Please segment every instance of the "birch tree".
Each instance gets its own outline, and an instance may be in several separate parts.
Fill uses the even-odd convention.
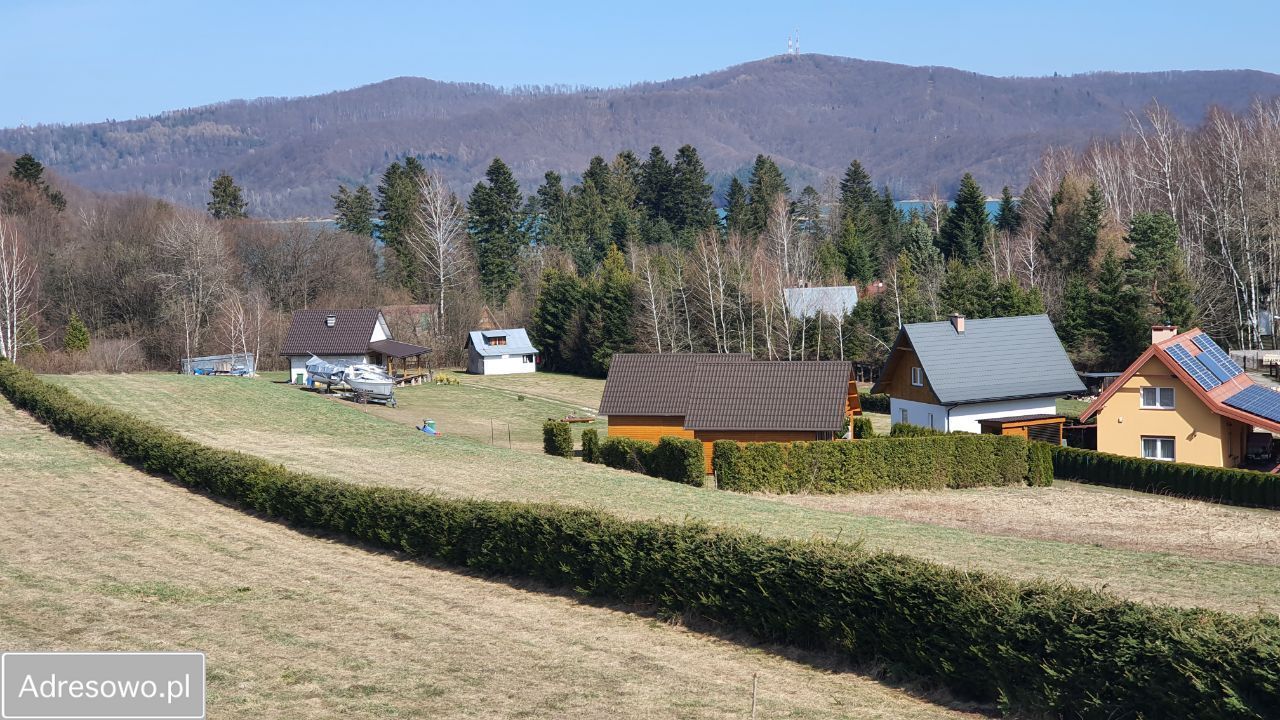
[[[464,209],[438,172],[422,174],[418,182],[417,220],[416,227],[406,237],[407,244],[424,269],[424,281],[436,304],[436,327],[442,329],[446,319],[446,294],[463,283],[471,266],[466,240],[466,218]]]
[[[175,216],[163,226],[157,238],[157,253],[162,269],[156,276],[163,291],[170,314],[177,317],[183,332],[185,357],[191,357],[200,350],[204,333],[208,326],[210,317],[227,287],[229,274],[229,257],[221,234],[217,225],[198,216],[184,213]]]
[[[0,356],[16,362],[22,345],[22,325],[29,317],[35,280],[35,265],[29,261],[21,245],[16,228],[10,219],[0,213]]]

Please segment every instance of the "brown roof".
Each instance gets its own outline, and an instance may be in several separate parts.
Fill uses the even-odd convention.
[[[369,349],[370,340],[379,315],[379,310],[374,308],[335,310],[298,310],[293,313],[290,326],[280,354],[285,356],[294,355],[340,355],[363,354]],[[327,327],[326,318],[330,315],[335,315],[334,327]]]
[[[687,390],[690,396],[684,427],[691,430],[776,431],[841,431],[844,422],[852,363],[843,361],[759,361],[746,363],[698,362]]]
[[[690,393],[689,388],[695,366],[699,361],[714,360],[725,362],[744,363],[752,358],[747,354],[677,353],[658,354],[618,354],[613,356],[598,413],[606,415],[671,416],[685,416]]]
[[[994,425],[1013,424],[1027,422],[1032,422],[1051,419],[1066,420],[1064,416],[1052,414],[1030,414],[1019,416],[1007,416],[979,419],[979,425]]]
[[[392,358],[405,358],[425,354],[431,352],[429,348],[408,343],[388,339],[384,340],[375,341],[368,344],[368,349],[375,351]]]

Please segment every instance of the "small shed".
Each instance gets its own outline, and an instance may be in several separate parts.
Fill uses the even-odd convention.
[[[524,328],[476,330],[470,332],[464,348],[469,351],[467,371],[472,374],[489,375],[531,373],[536,371],[537,350],[532,344]]]
[[[1063,438],[1063,429],[1066,418],[1059,415],[1036,414],[1020,416],[979,419],[982,434],[1008,435],[1060,445]]]

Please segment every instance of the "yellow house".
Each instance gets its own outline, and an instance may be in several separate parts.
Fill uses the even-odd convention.
[[[1210,338],[1198,328],[1179,334],[1174,326],[1154,326],[1151,346],[1081,414],[1081,420],[1097,417],[1097,450],[1113,454],[1224,467],[1239,466],[1247,456],[1249,438],[1255,427],[1280,434],[1280,392],[1258,385]]]

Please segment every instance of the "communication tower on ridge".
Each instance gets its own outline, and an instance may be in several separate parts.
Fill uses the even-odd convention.
[[[798,29],[788,36],[787,45],[787,55],[794,56],[799,54],[799,48]]]

